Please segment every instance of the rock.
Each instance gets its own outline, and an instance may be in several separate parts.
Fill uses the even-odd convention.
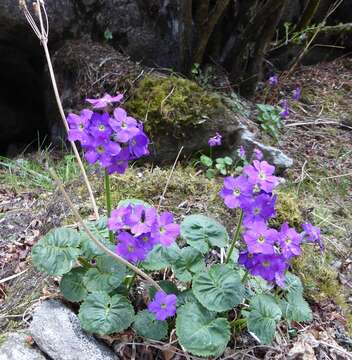
[[[245,148],[247,156],[250,157],[252,154],[255,147],[261,151],[262,151],[265,160],[272,164],[276,166],[276,171],[279,173],[283,172],[285,169],[290,168],[293,164],[293,160],[282,152],[282,151],[277,148],[270,146],[265,145],[255,140],[254,135],[248,130],[244,129],[240,136],[240,144]]]
[[[75,313],[60,302],[55,300],[47,300],[37,307],[33,315],[33,319],[30,326],[30,331],[34,341],[44,353],[54,360],[117,360],[118,358],[108,346],[98,341],[92,336],[85,333],[81,326],[78,318]]]
[[[4,343],[0,347],[0,360],[46,360],[46,358],[41,352],[41,351],[29,345],[27,341],[28,335],[24,333],[9,333]]]

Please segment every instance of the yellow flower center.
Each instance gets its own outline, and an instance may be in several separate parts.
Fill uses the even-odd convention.
[[[261,180],[265,180],[266,178],[265,172],[264,174],[261,170],[258,175]]]
[[[257,240],[258,242],[262,244],[265,243],[265,237],[262,235],[260,235]]]
[[[99,130],[100,131],[105,131],[105,126],[101,124],[101,126],[100,124],[98,128]]]
[[[234,189],[233,193],[234,193],[235,196],[239,196],[241,193],[239,189]]]
[[[260,208],[254,208],[254,214],[257,215],[260,213]]]
[[[292,241],[288,236],[285,240],[286,244],[288,245],[292,243]]]
[[[128,252],[131,252],[129,253],[134,252],[135,249],[134,246],[130,245],[128,247]]]
[[[97,152],[101,154],[105,152],[105,149],[103,145],[101,145],[97,147]]]
[[[267,267],[266,268],[270,266],[270,261],[266,261],[268,260],[262,262],[263,267]]]

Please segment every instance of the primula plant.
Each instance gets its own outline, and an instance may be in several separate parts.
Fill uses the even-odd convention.
[[[122,332],[131,327],[137,335],[154,340],[167,340],[175,327],[178,342],[183,349],[192,354],[205,357],[222,355],[233,333],[247,329],[261,344],[268,344],[273,340],[278,323],[283,319],[289,328],[293,322],[306,322],[313,318],[308,304],[303,297],[303,288],[299,278],[289,272],[292,259],[300,255],[303,243],[317,244],[323,249],[319,229],[308,223],[302,225],[302,229],[291,228],[286,222],[277,229],[269,226],[276,213],[276,189],[280,184],[280,179],[274,175],[275,168],[262,159],[263,154],[257,149],[252,163],[244,162],[240,176],[227,176],[223,181],[223,187],[219,195],[234,214],[235,229],[231,237],[226,228],[216,220],[201,214],[186,215],[178,225],[170,212],[161,212],[150,204],[136,199],[126,199],[117,204],[110,204],[109,174],[124,172],[129,162],[147,154],[149,141],[140,123],[128,115],[121,106],[114,106],[122,101],[121,94],[114,97],[107,95],[100,99],[87,99],[93,109],[83,109],[80,115],[68,114],[69,139],[79,141],[89,164],[97,164],[104,170],[107,204],[107,215],[94,222],[84,222],[78,229],[60,228],[52,230],[33,247],[32,259],[37,269],[53,276],[60,276],[60,290],[67,300],[79,304],[79,318],[84,329],[88,332],[102,335]],[[168,279],[162,275],[173,274]],[[244,151],[239,155],[245,158]]]

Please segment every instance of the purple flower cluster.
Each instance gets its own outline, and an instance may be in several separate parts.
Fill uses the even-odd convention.
[[[115,233],[117,242],[115,252],[132,263],[136,263],[143,261],[156,244],[160,244],[164,246],[170,246],[176,239],[180,232],[179,225],[174,222],[173,215],[168,212],[164,212],[159,215],[154,207],[148,207],[142,205],[129,205],[119,207],[111,212],[111,216],[108,220],[108,228]]]
[[[276,215],[275,207],[276,201],[276,196],[273,191],[279,183],[279,178],[273,175],[276,167],[270,165],[265,161],[254,160],[252,164],[246,165],[243,170],[243,174],[235,178],[227,176],[224,180],[224,185],[220,194],[228,208],[240,208],[243,212],[243,228],[242,236],[246,249],[240,253],[239,261],[252,275],[259,276],[268,281],[276,282],[280,286],[284,287],[285,273],[292,258],[301,254],[301,245],[304,241],[318,243],[321,247],[320,230],[309,223],[303,225],[304,232],[299,233],[285,222],[279,230],[268,227],[268,221]]]
[[[137,122],[137,120],[129,116],[124,109],[120,107],[112,108],[112,104],[120,102],[123,97],[120,93],[115,97],[105,94],[101,99],[86,99],[92,106],[94,111],[87,109],[82,110],[79,116],[70,112],[67,118],[69,129],[69,135],[68,137],[70,141],[79,141],[85,152],[85,157],[89,164],[99,163],[102,167],[106,168],[109,174],[116,173],[123,174],[128,166],[128,162],[149,154],[148,148],[149,140],[143,129],[142,124]]]

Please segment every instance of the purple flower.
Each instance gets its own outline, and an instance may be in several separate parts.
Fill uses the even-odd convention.
[[[271,75],[273,76],[269,77],[268,81],[269,85],[273,87],[278,85],[278,76],[276,75]]]
[[[224,186],[221,191],[220,195],[224,200],[225,205],[231,209],[236,208],[242,206],[244,202],[248,201],[249,198],[252,194],[252,187],[249,183],[247,178],[244,176],[239,176],[235,178],[229,176],[224,179]]]
[[[172,294],[168,295],[162,291],[158,291],[155,295],[154,300],[148,304],[148,311],[155,314],[156,321],[157,320],[163,321],[170,317],[174,316],[176,312],[176,305],[177,299],[176,295]]]
[[[254,254],[258,253],[265,254],[274,254],[274,245],[278,238],[278,234],[276,230],[268,228],[264,222],[257,222],[252,225],[252,227],[243,234],[244,241],[245,241],[249,252]]]
[[[222,142],[222,135],[221,135],[217,132],[216,131],[216,135],[210,138],[209,137],[208,144],[210,147],[221,146]]]
[[[136,263],[145,259],[147,254],[145,248],[141,246],[137,239],[127,232],[121,232],[117,237],[119,241],[115,248],[115,252],[125,259],[133,263]]]
[[[304,231],[303,235],[306,241],[318,244],[320,246],[320,250],[323,252],[325,248],[325,247],[321,238],[320,229],[320,228],[314,226],[310,223],[304,223],[302,226],[302,227]]]
[[[290,228],[287,222],[285,222],[281,227],[279,234],[279,242],[281,250],[282,255],[287,259],[291,258],[291,257],[300,255],[302,250],[300,245],[302,238],[300,234],[298,234],[294,228]]]
[[[246,154],[245,150],[243,146],[239,146],[241,147],[238,149],[238,154],[240,158],[244,160],[246,156]]]
[[[83,145],[87,144],[90,140],[90,138],[87,132],[93,112],[87,109],[81,111],[79,116],[75,114],[71,113],[68,115],[67,120],[69,127],[69,131],[68,138],[70,141],[74,141],[78,140]]]
[[[254,160],[252,165],[246,165],[244,168],[244,172],[248,177],[249,182],[254,185],[258,185],[260,189],[268,193],[271,193],[273,189],[277,186],[279,182],[278,178],[272,175],[275,170],[275,166],[269,165],[266,161],[262,161]]]
[[[170,212],[164,212],[160,214],[157,224],[153,226],[152,232],[152,236],[156,237],[156,238],[162,245],[166,246],[170,246],[176,239],[180,232],[180,228],[178,224],[174,223],[173,216]]]
[[[92,105],[94,109],[103,109],[107,107],[109,105],[116,102],[120,102],[123,98],[123,95],[121,94],[117,94],[116,96],[112,97],[111,95],[107,94],[105,94],[102,98],[94,99],[86,99],[86,101]]]
[[[149,154],[148,146],[149,144],[149,140],[147,136],[142,132],[138,134],[129,141],[129,150],[133,157],[138,158]]]
[[[89,128],[90,134],[91,134],[93,138],[95,138],[103,140],[109,140],[112,133],[112,130],[109,124],[109,114],[107,113],[100,114],[98,113],[93,113],[93,115],[91,119],[91,123]]]
[[[110,124],[112,128],[115,132],[114,137],[115,140],[123,143],[127,142],[141,132],[139,128],[136,119],[129,117],[124,109],[119,107],[114,110],[114,117],[110,119]]]
[[[283,118],[287,118],[289,115],[289,108],[287,100],[283,100],[280,102],[280,106],[282,109],[281,113],[280,111],[280,116]]]
[[[111,164],[112,157],[117,155],[120,153],[121,149],[120,145],[117,143],[109,140],[103,141],[99,139],[94,139],[90,144],[86,146],[86,150],[85,157],[89,164],[93,164],[98,161],[99,161],[102,167],[109,167]]]
[[[144,233],[149,233],[157,221],[157,212],[155,208],[151,207],[146,207],[142,205],[137,205],[135,209],[136,222],[131,226],[131,232],[137,236],[138,236]]]
[[[260,276],[264,279],[268,281],[274,281],[278,280],[280,286],[280,282],[283,285],[282,281],[284,272],[287,268],[287,264],[284,258],[277,254],[272,254],[268,255],[262,254],[254,255],[253,263],[255,264],[249,269],[248,269],[251,274],[255,276]]]
[[[152,237],[151,234],[151,233],[143,233],[137,237],[138,242],[140,247],[144,249],[148,252],[152,250],[154,246],[155,244],[156,246],[157,242],[156,238]]]
[[[108,173],[111,174],[115,173],[124,174],[126,170],[128,167],[128,161],[130,160],[130,156],[129,149],[127,148],[123,148],[118,155],[112,157],[111,160],[110,164],[107,168]]]
[[[252,200],[246,202],[243,207],[245,211],[244,214],[244,219],[243,223],[247,227],[256,222],[264,221],[264,222],[275,215],[275,210],[276,196],[270,196],[264,193],[259,195]]]
[[[301,97],[301,89],[298,85],[296,88],[296,89],[293,90],[293,98],[295,101],[299,101]]]
[[[242,265],[248,269],[250,269],[255,265],[254,256],[253,254],[247,251],[243,251],[239,254],[238,263]]]
[[[259,149],[255,148],[254,151],[255,158],[260,161],[261,160],[263,159],[263,154]]]
[[[110,218],[108,220],[108,226],[109,230],[113,231],[117,231],[122,229],[125,228],[125,217],[129,212],[130,211],[129,207],[119,207],[119,208],[112,210]]]

